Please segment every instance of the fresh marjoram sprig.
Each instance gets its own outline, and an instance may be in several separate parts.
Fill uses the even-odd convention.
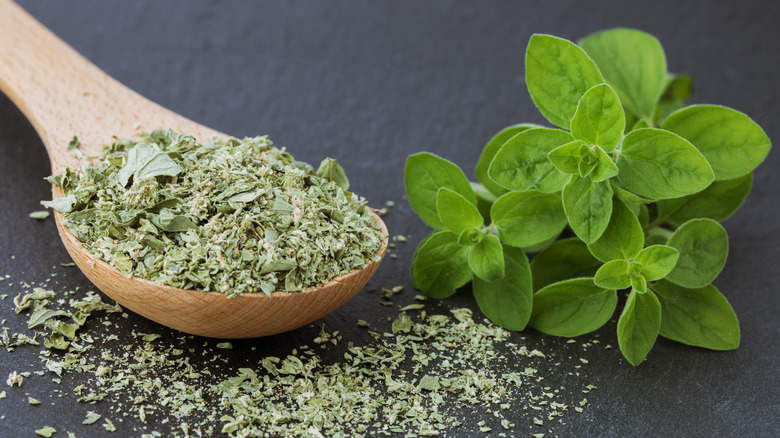
[[[741,338],[737,317],[725,297],[711,284],[725,265],[729,239],[720,222],[731,216],[742,204],[752,185],[752,171],[766,158],[772,144],[762,128],[741,112],[718,105],[684,105],[693,90],[690,76],[668,74],[664,52],[657,38],[637,30],[620,28],[593,33],[577,45],[565,39],[538,34],[531,37],[526,53],[526,84],[536,107],[556,128],[525,124],[506,127],[488,142],[475,168],[478,182],[471,182],[455,164],[425,151],[408,157],[405,172],[406,193],[413,209],[434,231],[419,244],[411,268],[415,286],[432,297],[445,298],[470,281],[479,307],[490,320],[508,329],[521,330],[528,325],[553,336],[575,337],[598,329],[612,317],[618,302],[617,290],[631,290],[617,324],[618,342],[624,357],[635,366],[643,361],[659,335],[686,344],[716,350],[736,349]],[[525,252],[539,252],[530,264]]]

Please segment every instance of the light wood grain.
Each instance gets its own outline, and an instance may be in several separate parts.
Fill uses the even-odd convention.
[[[10,0],[0,0],[0,89],[20,108],[39,134],[49,155],[53,173],[62,172],[66,167],[75,168],[81,164],[66,147],[73,136],[78,136],[84,155],[101,155],[103,144],[110,143],[113,137],[130,138],[157,128],[171,128],[194,136],[202,141],[215,136],[227,137],[221,133],[192,121],[160,106],[124,86],[91,63]],[[129,279],[105,262],[95,259],[62,224],[60,214],[55,214],[56,224],[63,242],[74,261],[90,280],[104,293],[132,311],[171,328],[198,335],[221,338],[245,338],[263,336],[284,332],[310,323],[340,307],[357,293],[375,272],[380,262],[369,262],[365,269],[355,270],[324,285],[297,293],[275,292],[270,297],[258,292],[230,299],[220,293],[182,290],[136,278]],[[383,258],[388,244],[387,237],[377,252]],[[385,224],[375,214],[374,219],[387,235]],[[54,186],[53,195],[58,197],[61,193]]]

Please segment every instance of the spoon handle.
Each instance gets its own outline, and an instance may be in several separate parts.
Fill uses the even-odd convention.
[[[204,139],[220,133],[197,124],[154,103],[116,81],[64,42],[19,6],[10,0],[0,0],[0,89],[17,105],[39,134],[49,154],[53,172],[60,172],[66,167],[76,168],[78,162],[67,148],[68,142],[77,135],[84,155],[99,155],[103,144],[110,142],[113,136],[129,137],[142,131],[148,132],[159,127],[176,129]]]

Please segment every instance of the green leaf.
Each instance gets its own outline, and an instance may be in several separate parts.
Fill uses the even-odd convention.
[[[641,225],[642,225],[643,229],[649,225],[649,220],[650,214],[648,206],[645,204],[633,204],[638,206],[638,212],[634,211],[638,218]]]
[[[484,237],[484,233],[476,228],[464,229],[459,235],[457,242],[459,246],[470,247],[475,245],[482,241]]]
[[[663,123],[663,128],[673,132],[688,140],[704,155],[714,171],[716,181],[733,179],[750,173],[765,159],[771,147],[771,141],[761,127],[746,115],[738,111],[726,107],[714,105],[692,105],[670,115]]]
[[[633,131],[645,128],[651,128],[652,126],[644,119],[637,121],[633,126],[630,131]]]
[[[638,292],[643,294],[647,292],[647,282],[643,275],[637,275],[629,277],[630,283],[632,288]]]
[[[563,281],[546,286],[535,294],[530,325],[542,332],[555,336],[574,337],[596,330],[605,324],[613,314],[617,303],[617,295],[615,291],[601,288],[595,285],[592,278],[577,278]]]
[[[647,232],[645,237],[647,245],[655,245],[659,244],[666,245],[666,244],[673,233],[673,231],[660,227],[654,227]]]
[[[641,197],[637,195],[626,190],[615,183],[611,183],[614,195],[626,204],[628,205],[633,204],[648,204],[656,201],[650,199]]]
[[[47,348],[53,348],[62,350],[66,350],[70,344],[61,333],[52,333],[49,338],[44,340],[44,346]]]
[[[47,208],[51,208],[61,213],[69,213],[73,211],[75,206],[78,204],[78,200],[74,194],[70,194],[68,195],[55,198],[50,201],[41,201],[41,205]]]
[[[599,146],[593,146],[592,151],[596,158],[596,165],[593,171],[590,175],[591,181],[598,182],[604,181],[617,175],[618,173],[618,168],[607,153]]]
[[[583,157],[578,164],[578,173],[579,177],[584,178],[590,175],[593,171],[597,165],[597,161],[592,155],[588,154]]]
[[[496,154],[488,170],[489,177],[495,182],[509,190],[518,191],[523,191],[532,186],[536,186],[541,190],[547,192],[554,192],[560,190],[568,176],[556,169],[547,158],[548,153],[559,146],[572,141],[571,135],[567,132],[558,129],[534,128],[519,133],[506,142]]]
[[[624,203],[629,209],[638,219],[643,228],[648,225],[649,215],[649,211],[647,205],[634,203]],[[619,199],[616,195],[614,199]],[[654,213],[656,210],[654,207]]]
[[[642,265],[640,262],[636,261],[629,261],[628,265],[627,272],[630,276],[634,277],[642,275],[641,274]]]
[[[682,102],[689,100],[692,96],[693,92],[693,80],[691,76],[686,74],[672,74],[667,77],[667,85],[662,97],[676,100]]]
[[[184,171],[168,154],[164,152],[156,146],[143,143],[139,143],[128,151],[127,157],[127,161],[123,167],[118,171],[117,176],[121,185],[126,186],[132,176],[135,182],[158,176],[174,176]]]
[[[680,253],[674,248],[664,245],[653,245],[645,248],[637,254],[634,260],[642,264],[641,273],[644,278],[648,281],[657,281],[667,276],[674,268],[677,262]]]
[[[728,254],[728,237],[725,229],[716,221],[709,219],[694,219],[687,222],[677,229],[667,243],[668,246],[675,248],[679,251],[679,258],[675,267],[665,278],[678,285],[688,288],[701,288],[712,282],[718,275],[724,267]]]
[[[28,320],[28,328],[33,328],[39,325],[44,323],[48,320],[55,317],[60,316],[70,316],[70,313],[63,310],[53,310],[42,307],[33,311]]]
[[[716,181],[699,193],[676,199],[662,200],[658,202],[659,217],[672,223],[678,225],[695,218],[709,218],[720,222],[728,218],[739,209],[750,191],[754,175],[750,173],[746,175],[732,180]]]
[[[468,254],[468,266],[477,277],[487,281],[495,281],[505,276],[505,263],[503,255],[503,249],[498,237],[494,235],[486,235],[479,243],[471,247]]]
[[[563,206],[570,225],[575,234],[586,243],[593,243],[600,237],[608,226],[612,210],[612,189],[608,182],[594,182],[587,178],[581,178],[574,175],[564,187],[562,193]]]
[[[581,46],[595,62],[607,81],[617,92],[623,105],[641,118],[652,119],[656,105],[665,89],[667,81],[666,60],[664,52],[659,41],[651,35],[635,29],[616,28],[595,33],[582,40]]]
[[[484,148],[475,168],[475,174],[477,178],[489,191],[498,196],[506,193],[506,189],[492,181],[488,175],[488,169],[495,155],[504,144],[508,140],[517,134],[528,129],[542,127],[538,125],[525,123],[507,127],[503,129],[490,139]]]
[[[92,411],[88,411],[86,415],[86,417],[82,422],[82,424],[88,425],[93,424],[99,420],[102,416]]]
[[[159,176],[176,176],[184,171],[167,153],[155,148],[151,156],[141,156],[140,151],[137,157],[136,166],[134,174],[134,181],[140,181]],[[143,143],[135,147],[127,154],[131,158],[133,150],[137,150]]]
[[[625,115],[620,100],[614,90],[608,84],[599,84],[589,89],[580,100],[576,111],[571,121],[571,132],[574,139],[582,140],[590,144],[601,146],[605,151],[610,152],[617,146],[622,138],[625,127]]]
[[[668,131],[650,128],[645,128],[630,132],[624,139],[617,164],[619,169],[618,178],[625,188],[641,196],[657,199],[675,198],[692,194],[701,191],[713,181],[713,171],[704,156],[686,140]]]
[[[740,329],[736,314],[727,300],[714,286],[708,285],[702,288],[688,289],[678,286],[666,281],[661,281],[653,285],[652,289],[657,295],[660,301],[662,312],[660,334],[665,337],[686,344],[716,350],[727,350],[736,349],[740,342]]]
[[[620,201],[625,204],[628,209],[637,217],[641,224],[643,219],[639,216],[642,215],[642,207],[647,207],[641,204],[631,203]],[[613,191],[614,201],[618,201],[621,200]],[[613,188],[614,190],[614,185]]]
[[[640,121],[634,113],[630,112],[625,112],[626,122],[626,126],[624,132],[626,134],[634,129],[635,129],[636,125],[642,122],[645,122],[645,126],[640,127],[649,127],[645,121],[643,120]]]
[[[578,102],[588,89],[604,81],[600,71],[584,51],[573,43],[567,40],[548,35],[535,34],[531,38],[526,51],[525,63],[526,69],[526,83],[534,104],[549,121],[562,128],[569,129],[570,122],[577,108]]]
[[[624,203],[620,201],[613,201],[612,209],[612,213],[607,227],[599,239],[592,243],[588,244],[588,248],[595,257],[603,262],[607,262],[618,259],[632,259],[641,251],[644,245],[644,233],[638,219]]]
[[[650,351],[656,340],[661,326],[661,308],[657,297],[652,293],[640,293],[633,289],[629,295],[622,313],[618,321],[617,330],[619,347],[625,358],[634,366],[639,365]]]
[[[581,140],[575,140],[556,148],[549,152],[547,156],[550,162],[560,171],[567,174],[575,174],[579,172],[578,165],[583,156],[588,153],[587,144]]]
[[[321,162],[316,174],[321,177],[334,182],[336,185],[344,190],[348,190],[349,186],[349,182],[344,169],[341,165],[339,165],[337,160],[330,158],[324,158]]]
[[[476,197],[467,178],[457,166],[449,161],[427,152],[410,155],[406,162],[404,179],[407,197],[411,206],[418,216],[428,225],[439,230],[445,228],[439,217],[436,205],[437,194],[440,188],[445,187],[455,191],[472,203],[476,206]]]
[[[438,190],[436,201],[438,215],[443,225],[455,234],[459,234],[466,229],[471,228],[478,227],[483,224],[483,218],[478,209],[475,205],[458,193],[445,187],[443,187]]]
[[[535,190],[520,192],[510,192],[500,197],[493,205],[491,209],[491,221],[498,231],[501,241],[508,245],[519,247],[525,247],[537,244],[559,235],[567,223],[560,197],[556,194],[543,193]]]
[[[184,232],[193,229],[197,229],[198,225],[193,222],[188,216],[175,214],[169,208],[163,208],[159,215],[150,215],[152,223],[163,231],[172,232]]]
[[[284,271],[288,271],[298,267],[298,263],[296,260],[288,259],[281,259],[277,260],[268,262],[262,266],[260,273],[264,274],[272,272]]]
[[[531,315],[533,300],[533,292],[529,262],[523,251],[518,248],[504,247],[504,256],[506,275],[500,279],[488,282],[476,277],[473,282],[473,292],[481,311],[494,323],[507,329],[519,331],[525,328]]]
[[[49,438],[53,436],[56,432],[56,429],[50,426],[45,426],[41,428],[34,431],[36,434],[42,437]]]
[[[569,238],[556,242],[535,256],[531,264],[532,278],[535,291],[553,283],[572,278],[593,276],[602,263],[593,257],[584,242],[576,238]]]
[[[662,97],[657,105],[653,116],[654,126],[661,126],[663,120],[673,113],[684,107],[684,103],[676,100],[673,100]],[[645,127],[650,127],[649,124]]]
[[[607,289],[625,289],[631,286],[631,281],[627,272],[628,270],[628,260],[613,260],[602,265],[595,274],[594,283],[598,286]]]
[[[685,106],[685,101],[691,98],[693,91],[693,80],[689,75],[681,74],[667,74],[667,86],[656,108],[653,119],[656,126],[660,126],[665,119],[671,114]]]
[[[469,248],[458,245],[456,235],[447,231],[439,231],[431,234],[422,241],[415,252],[411,267],[414,286],[433,298],[444,298],[454,294],[455,290],[469,282],[472,277],[468,262],[468,254]]]

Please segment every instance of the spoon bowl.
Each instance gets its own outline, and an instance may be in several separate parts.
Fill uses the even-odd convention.
[[[0,0],[0,80],[0,88],[20,109],[38,132],[49,155],[53,174],[82,164],[66,146],[73,137],[78,137],[82,154],[88,157],[102,155],[102,145],[111,142],[113,137],[127,138],[162,127],[189,134],[201,141],[217,136],[223,138],[227,136],[164,108],[136,93],[109,76],[65,43],[11,0]],[[55,221],[64,245],[78,267],[101,291],[128,309],[161,324],[187,333],[216,338],[249,338],[281,333],[313,322],[344,304],[363,288],[382,261],[368,261],[365,268],[353,270],[326,283],[298,292],[250,293],[231,298],[222,293],[185,290],[155,283],[137,277],[129,278],[107,263],[94,257],[62,223],[62,216],[55,211]],[[377,252],[380,257],[384,256],[389,241],[386,236]],[[373,219],[387,237],[387,229],[379,217],[375,214]],[[53,197],[62,196],[59,188],[53,185]]]
[[[147,318],[167,326],[187,333],[216,338],[248,338],[264,336],[285,332],[310,323],[333,311],[347,302],[366,284],[381,263],[369,261],[365,268],[353,270],[318,287],[310,287],[300,292],[274,292],[269,296],[263,293],[251,293],[229,298],[223,293],[186,290],[159,284],[137,277],[129,278],[107,263],[94,257],[62,223],[60,213],[55,213],[58,230],[68,252],[76,264],[92,283],[107,295],[123,306]],[[384,256],[388,242],[387,237],[382,243],[377,253]],[[387,230],[379,218],[374,217],[386,235]]]

